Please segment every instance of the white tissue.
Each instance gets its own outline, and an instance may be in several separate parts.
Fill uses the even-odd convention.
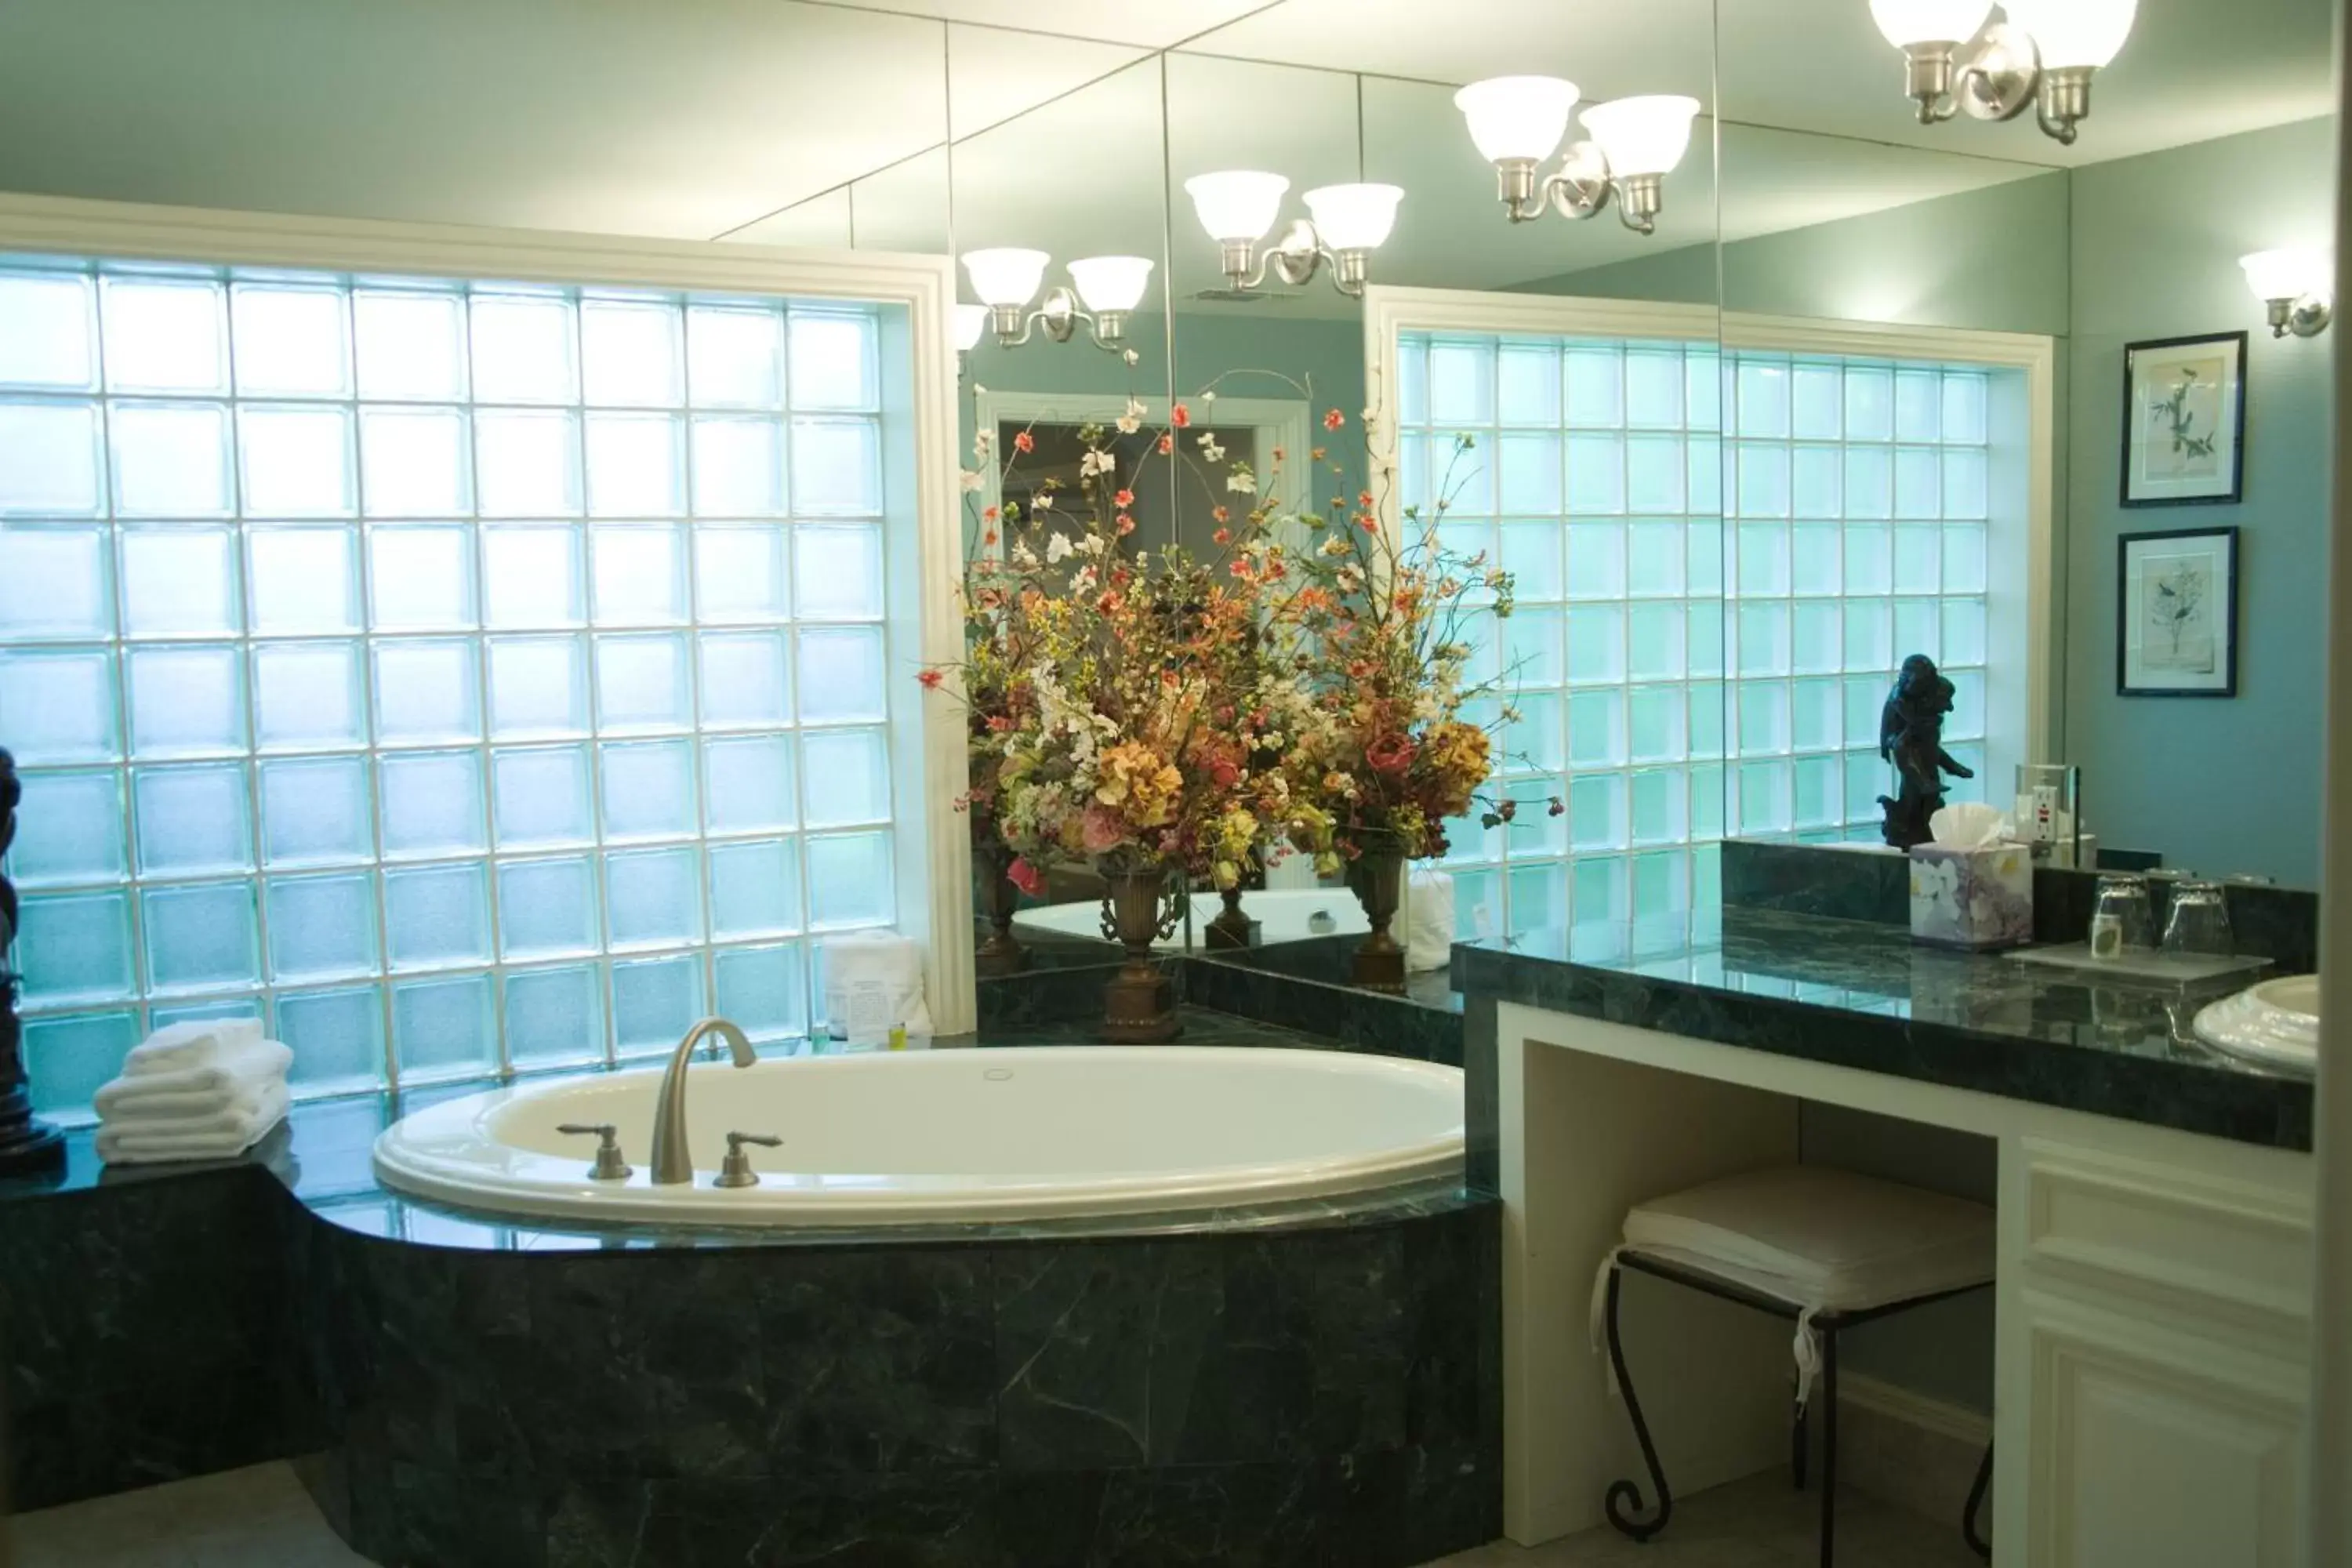
[[[932,1026],[924,992],[922,951],[915,942],[893,931],[866,931],[826,938],[822,946],[825,978],[824,995],[828,1033],[857,1047],[882,1046],[892,1025],[904,1024],[910,1034],[930,1035]]]
[[[1929,819],[1929,830],[1936,844],[1956,848],[1981,847],[2008,837],[2009,820],[1993,806],[1979,803],[1959,803],[1938,809]]]

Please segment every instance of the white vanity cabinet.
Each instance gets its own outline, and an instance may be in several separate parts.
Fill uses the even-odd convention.
[[[2136,1153],[2028,1135],[2003,1139],[1999,1484],[2027,1500],[2024,1509],[2002,1509],[1998,1559],[2045,1568],[2280,1568],[2300,1563],[2311,1262],[2308,1158],[2176,1134],[2152,1134]]]
[[[1615,1238],[1629,1204],[1723,1173],[1801,1157],[1800,1102],[1832,1104],[1984,1136],[2000,1151],[1991,1540],[2000,1568],[2299,1568],[2311,1317],[2313,1160],[2306,1153],[1507,1004],[1496,1014],[1498,1183],[1504,1200],[1505,1522],[1511,1537],[1528,1545],[1598,1523],[1606,1485],[1638,1471],[1622,1407],[1583,1332],[1595,1268]],[[1628,1356],[1668,1473],[1684,1493],[1785,1463],[1788,1336],[1776,1321],[1673,1290],[1640,1303],[1627,1328]]]

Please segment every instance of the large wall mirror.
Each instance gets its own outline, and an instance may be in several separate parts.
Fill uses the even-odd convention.
[[[2088,111],[2062,142],[2028,109],[2015,121],[1921,123],[1905,91],[1904,58],[1859,5],[1809,4],[1801,17],[1727,5],[1717,20],[1725,198],[1721,265],[1726,311],[1885,329],[1896,386],[1890,427],[1857,395],[1877,374],[1846,361],[1843,418],[1792,430],[1790,439],[1846,444],[1843,490],[1793,498],[1789,537],[1792,586],[1844,596],[1843,671],[1891,619],[1896,656],[1926,651],[1952,674],[1957,703],[1948,729],[1983,765],[1964,791],[2008,808],[2019,762],[2067,762],[2082,770],[2083,824],[2102,849],[2199,874],[2315,886],[2321,811],[2317,710],[2325,600],[2309,563],[2325,546],[2328,379],[2334,335],[2273,337],[2239,258],[2252,252],[2329,246],[2336,100],[2328,74],[2331,8],[2321,0],[2263,0],[2231,12],[2121,5],[2096,47]],[[2002,430],[2003,335],[2049,339],[2053,380],[2047,419],[2029,408],[2021,451]],[[2234,580],[2191,573],[2210,598],[2189,613],[2191,635],[2145,669],[2139,653],[2161,634],[2163,560],[2223,561],[2234,540]],[[1841,821],[1801,797],[1792,818],[1755,825],[1826,837],[1871,826],[1851,796]],[[1854,484],[1857,443],[1892,437],[1893,492]],[[2209,405],[2201,384],[2168,410],[2187,374],[2220,368],[2227,380]],[[2132,344],[2213,340],[2146,353],[2135,382],[2126,376]],[[2146,467],[2173,463],[2176,440],[2192,481],[2170,484]],[[1944,398],[1929,419],[1925,371],[1940,361]],[[1809,374],[1801,352],[1789,371],[1800,399]],[[1889,590],[1890,617],[1855,605]],[[1835,574],[1828,554],[1832,520],[1844,546]],[[2126,548],[2126,535],[2179,535]]]

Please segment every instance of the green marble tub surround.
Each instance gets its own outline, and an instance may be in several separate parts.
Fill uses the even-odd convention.
[[[0,1183],[0,1367],[16,1423],[9,1479],[18,1505],[35,1507],[289,1457],[341,1534],[376,1561],[447,1568],[561,1568],[620,1561],[735,1561],[782,1540],[811,1559],[881,1542],[924,1562],[947,1546],[1028,1568],[1130,1560],[1219,1565],[1237,1540],[1291,1560],[1405,1568],[1500,1532],[1499,1205],[1454,1177],[1327,1199],[1116,1218],[953,1225],[752,1228],[564,1227],[470,1214],[382,1189],[368,1157],[374,1135],[407,1110],[485,1086],[465,1082],[306,1104],[239,1161],[109,1171],[80,1129],[55,1181]],[[1186,1008],[1186,1045],[1339,1048],[1340,1040],[1196,1006]],[[944,1049],[1094,1043],[1090,1020],[1062,1018],[935,1041]]]

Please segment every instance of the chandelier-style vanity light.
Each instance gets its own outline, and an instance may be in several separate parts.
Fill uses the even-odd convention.
[[[2326,252],[2288,248],[2258,252],[2239,258],[2252,293],[2265,305],[2267,321],[2275,339],[2291,334],[2303,338],[2315,337],[2331,323],[2334,285],[2332,258]]]
[[[983,327],[992,327],[997,344],[1010,349],[1028,342],[1040,324],[1054,342],[1070,342],[1079,323],[1086,323],[1092,342],[1109,353],[1124,353],[1125,322],[1144,294],[1153,262],[1134,256],[1098,256],[1072,260],[1066,265],[1072,285],[1055,285],[1034,313],[1025,310],[1043,282],[1051,258],[1046,252],[1016,247],[998,247],[966,252],[961,259],[982,307],[958,306],[961,346],[967,349],[976,342]]]
[[[2006,121],[2033,105],[2042,132],[2064,145],[2076,141],[2078,122],[2089,115],[2091,77],[2117,55],[2135,21],[2137,0],[2003,0],[2004,22],[1985,28],[1991,0],[1870,0],[1871,14],[1885,37],[1906,55],[1906,94],[1916,101],[1920,124],[1939,124],[1963,110],[1978,120]],[[1977,45],[1962,59],[1959,53],[1973,38]]]
[[[1292,287],[1305,285],[1328,261],[1335,288],[1349,297],[1360,297],[1367,279],[1369,257],[1391,233],[1403,191],[1394,184],[1358,183],[1322,186],[1303,193],[1310,217],[1295,219],[1260,257],[1255,247],[1276,223],[1290,182],[1283,175],[1259,171],[1226,170],[1194,176],[1184,182],[1202,226],[1220,246],[1221,266],[1231,289],[1249,293],[1263,288],[1269,269]]]
[[[1698,100],[1680,95],[1641,95],[1593,105],[1580,116],[1591,137],[1570,145],[1558,171],[1538,180],[1538,170],[1565,137],[1580,89],[1570,80],[1540,76],[1508,76],[1475,82],[1454,95],[1479,153],[1496,167],[1498,195],[1513,223],[1537,219],[1549,207],[1575,220],[1594,216],[1614,198],[1624,226],[1642,235],[1652,235],[1663,203],[1663,177],[1679,164],[1688,147]]]

